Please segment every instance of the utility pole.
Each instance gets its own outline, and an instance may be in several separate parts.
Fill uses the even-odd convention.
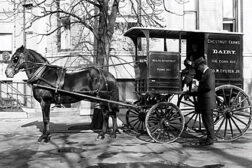
[[[14,37],[13,40],[13,49],[11,50],[16,49],[16,33],[17,35],[16,30],[16,23],[17,25],[16,20],[17,20],[16,17],[17,19],[16,7],[16,3],[14,0],[14,8],[13,13],[14,11],[13,15],[14,13],[13,18],[14,16],[13,24],[14,22],[13,36]]]
[[[142,27],[142,18],[141,20],[142,14],[142,0],[139,0],[137,4],[138,5],[137,8],[137,26]],[[138,38],[137,43],[138,51],[141,51],[142,49],[142,45],[141,38]]]
[[[141,17],[142,13],[141,10],[142,6],[141,8],[142,4],[142,2],[141,1],[143,0],[139,0],[137,4],[138,4],[137,9],[137,15],[138,15],[137,19],[137,23],[138,25],[137,26],[141,27],[142,25]]]
[[[31,2],[28,0],[28,3],[27,0],[24,0],[23,3],[22,7],[23,5],[23,46],[26,47],[26,42],[27,44],[26,39],[26,9],[28,9],[28,10],[32,8],[33,6],[32,2]]]
[[[24,0],[23,3],[23,46],[26,47],[26,25],[25,27],[26,21],[26,11],[25,7],[26,3],[26,0]]]

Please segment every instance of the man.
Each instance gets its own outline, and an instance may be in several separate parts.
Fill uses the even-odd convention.
[[[202,57],[203,53],[199,50],[199,44],[197,43],[192,43],[191,46],[191,50],[190,48],[189,53],[186,58],[184,62],[185,67],[186,68],[182,70],[182,74],[181,74],[183,78],[182,81],[182,90],[183,90],[185,84],[189,89],[189,91],[191,91],[192,83],[193,79],[198,79],[198,74],[195,69],[195,63],[194,63],[198,58]]]
[[[214,136],[214,130],[213,113],[213,109],[214,109],[216,105],[215,88],[215,76],[212,70],[206,65],[206,60],[201,57],[195,60],[195,68],[201,72],[201,77],[199,80],[199,86],[194,88],[192,88],[191,95],[196,95],[198,101],[195,108],[201,112],[202,116],[202,120],[207,132],[207,138],[202,141],[200,141],[200,145],[212,145],[214,142],[215,137]]]

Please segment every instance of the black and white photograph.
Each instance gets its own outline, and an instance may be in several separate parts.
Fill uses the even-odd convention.
[[[248,0],[0,0],[0,168],[249,168],[252,164],[252,65],[252,24],[251,20],[252,10],[252,1]]]

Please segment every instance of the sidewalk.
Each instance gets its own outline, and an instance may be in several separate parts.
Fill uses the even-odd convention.
[[[154,168],[164,167],[173,168],[201,168],[208,167],[246,168],[252,166],[252,130],[250,129],[243,137],[236,141],[231,143],[216,143],[210,147],[198,147],[186,146],[182,143],[193,139],[181,139],[177,142],[169,144],[160,144],[151,142],[152,140],[146,135],[138,135],[131,132],[122,132],[117,135],[117,139],[111,139],[107,134],[105,140],[101,141],[96,140],[97,133],[89,129],[90,120],[85,117],[76,115],[70,112],[59,115],[51,115],[51,125],[52,137],[50,143],[38,143],[37,140],[41,133],[43,126],[41,114],[32,116],[25,119],[19,119],[15,118],[9,119],[0,119],[0,168],[27,168],[25,167],[35,168],[96,168],[100,167],[105,168],[129,168],[133,167]]]

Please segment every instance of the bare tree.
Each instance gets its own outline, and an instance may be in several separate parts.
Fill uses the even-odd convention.
[[[165,0],[68,0],[67,5],[63,5],[61,0],[9,0],[15,7],[15,13],[22,13],[25,7],[31,8],[29,7],[35,8],[41,12],[30,13],[30,18],[29,25],[26,25],[26,28],[30,28],[34,23],[43,18],[48,18],[48,25],[49,29],[47,33],[39,35],[48,36],[54,33],[57,33],[58,40],[59,43],[61,33],[62,28],[67,29],[75,25],[79,25],[81,37],[79,40],[80,41],[87,46],[94,46],[96,64],[100,66],[107,65],[110,52],[111,43],[113,35],[117,17],[123,17],[131,15],[137,19],[138,26],[148,26],[163,27],[164,18],[162,16],[163,12],[175,13],[167,9]],[[87,41],[85,38],[89,33],[82,33],[87,31],[91,32],[95,38],[94,42]],[[130,11],[125,11],[125,6],[130,4]],[[55,17],[57,21],[57,25],[55,27]],[[60,49],[60,42],[57,47]],[[76,47],[81,44],[79,42]],[[124,21],[127,21],[126,17]]]

